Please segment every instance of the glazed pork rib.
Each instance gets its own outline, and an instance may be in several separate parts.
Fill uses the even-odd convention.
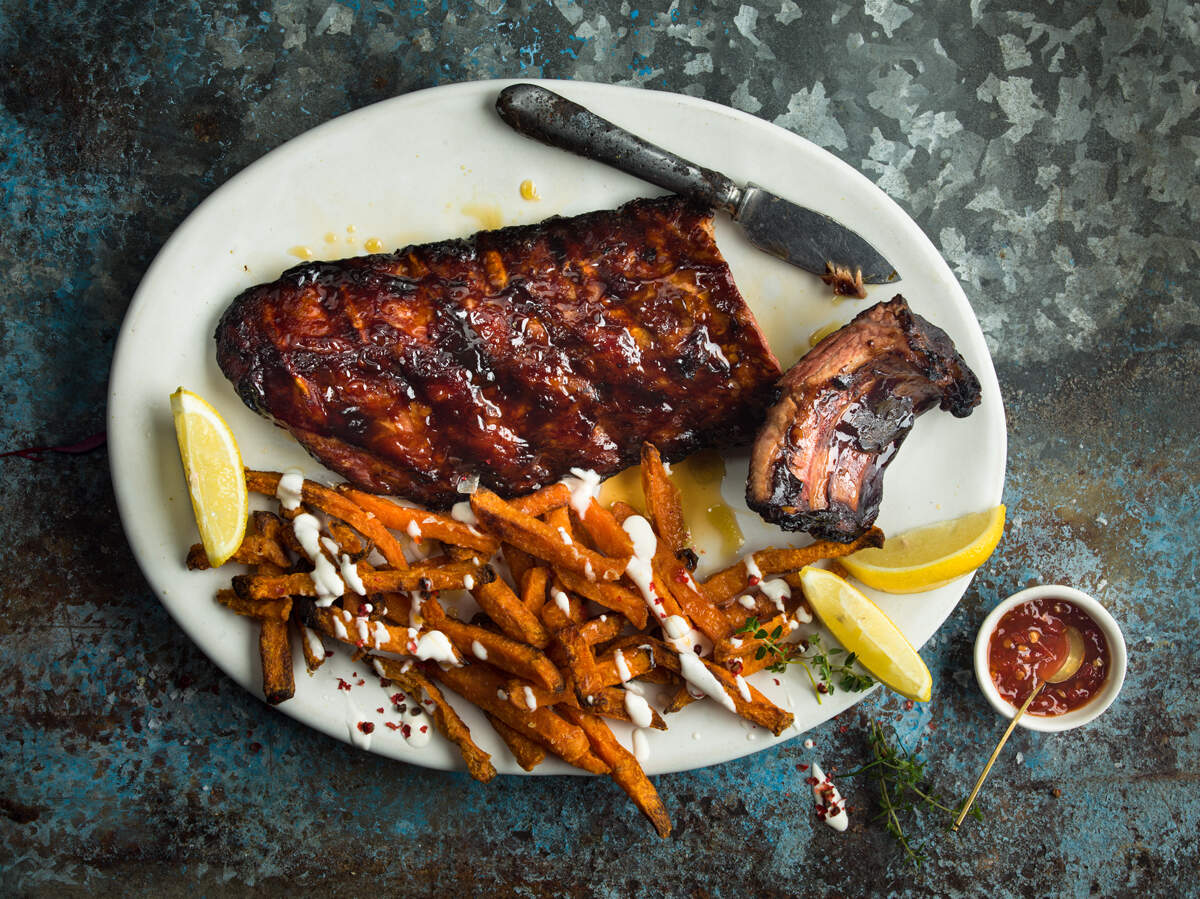
[[[847,325],[824,339],[789,370],[780,383],[781,397],[771,409],[753,448],[747,490],[748,505],[767,520],[789,530],[806,531],[818,539],[851,542],[867,530],[876,518],[882,496],[882,476],[919,414],[937,404],[957,417],[966,417],[980,401],[980,384],[945,332],[912,312],[901,295],[864,311]]]
[[[583,466],[606,476],[636,462],[643,442],[652,442],[671,460],[706,446],[727,447],[752,440],[781,372],[713,239],[711,212],[667,197],[633,201],[617,209],[476,234],[468,239],[412,246],[387,254],[303,264],[236,297],[216,328],[217,361],[245,403],[290,431],[316,458],[357,486],[442,508],[460,499],[459,481],[477,474],[480,483],[507,497],[533,490]]]

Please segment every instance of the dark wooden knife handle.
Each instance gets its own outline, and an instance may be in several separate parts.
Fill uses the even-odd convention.
[[[516,84],[502,90],[496,102],[497,111],[504,121],[518,132],[541,142],[611,166],[673,192],[734,213],[742,192],[735,183],[720,173],[699,166],[642,139],[554,92],[533,84]]]

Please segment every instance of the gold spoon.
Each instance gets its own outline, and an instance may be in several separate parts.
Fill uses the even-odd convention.
[[[1038,683],[1012,719],[975,784],[973,789],[951,830],[956,831],[965,818],[1006,742],[1033,700],[1047,683],[1055,684],[1064,682],[1074,676],[1083,662],[1085,646],[1082,636],[1076,628],[1068,625],[1065,631],[1068,643],[1068,653],[1057,669]]]

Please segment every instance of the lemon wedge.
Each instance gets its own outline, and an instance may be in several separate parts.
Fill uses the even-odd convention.
[[[201,397],[181,387],[170,398],[178,442],[186,480],[201,539],[210,564],[215,567],[227,561],[240,545],[244,537],[248,518],[248,495],[241,455],[232,432],[218,412]]]
[[[885,613],[860,591],[834,573],[808,565],[800,573],[801,584],[806,598],[813,610],[839,643],[849,652],[855,653],[860,664],[885,685],[907,698],[924,702],[930,700],[932,683],[931,674],[915,649]]]
[[[1005,520],[1005,506],[1000,505],[988,510],[918,528],[887,538],[882,547],[865,549],[837,560],[845,570],[868,586],[889,593],[915,593],[941,586],[976,569],[986,561],[1001,539]]]

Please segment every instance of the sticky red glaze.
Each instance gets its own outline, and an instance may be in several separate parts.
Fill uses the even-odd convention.
[[[216,332],[218,363],[248,405],[284,426],[323,463],[359,486],[443,508],[459,500],[456,483],[472,475],[503,496],[522,494],[559,479],[576,465],[610,475],[637,461],[643,441],[655,443],[665,459],[677,460],[700,448],[737,446],[752,439],[781,371],[714,240],[711,212],[671,197],[631,202],[619,209],[476,234],[469,239],[413,246],[391,253],[296,266],[274,282],[246,290],[225,312]]]
[[[1083,663],[1073,677],[1061,684],[1046,684],[1026,713],[1047,717],[1057,716],[1081,707],[1093,699],[1101,690],[1110,670],[1110,655],[1105,637],[1096,622],[1078,607],[1065,599],[1048,598],[1028,601],[1011,609],[1001,618],[989,639],[988,667],[993,682],[1004,699],[1019,708],[1045,674],[1052,674],[1068,653],[1066,626],[1074,626],[1083,637],[1085,652]]]

